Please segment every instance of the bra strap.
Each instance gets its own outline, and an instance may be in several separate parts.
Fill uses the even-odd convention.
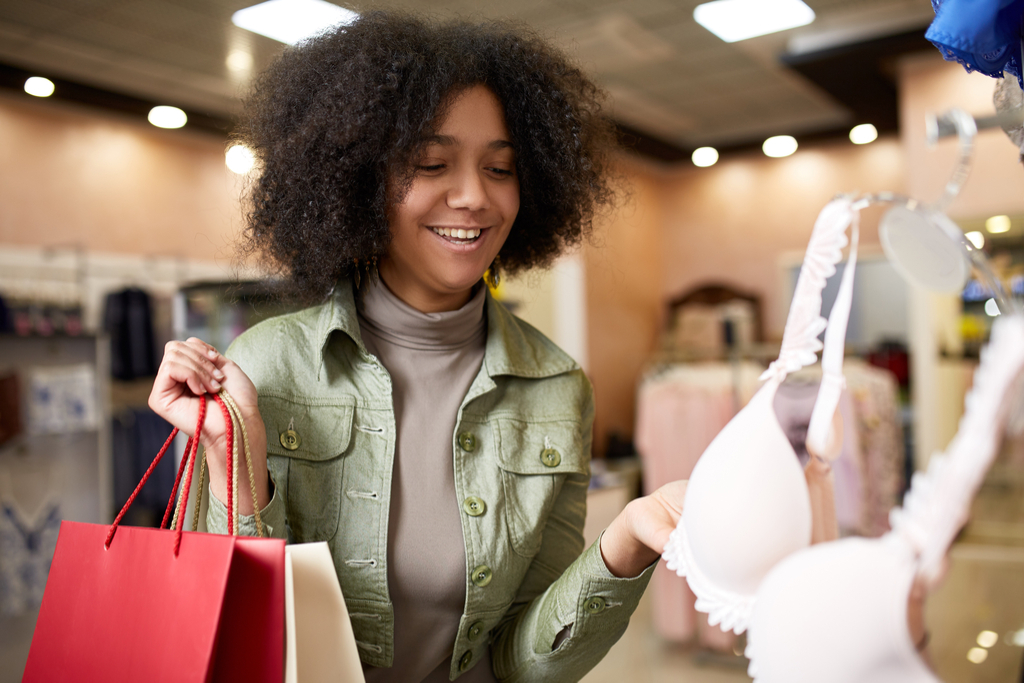
[[[816,220],[794,291],[779,356],[759,378],[763,380],[771,380],[781,383],[788,374],[818,362],[817,352],[824,347],[817,337],[829,326],[821,314],[822,301],[821,295],[828,278],[836,273],[835,265],[842,259],[842,250],[847,244],[846,229],[854,220],[857,213],[852,207],[853,195],[842,195],[833,200],[823,208]],[[842,361],[840,356],[839,365],[841,374]],[[843,324],[845,337],[845,318]]]
[[[809,451],[823,457],[833,437],[833,418],[845,385],[843,370],[845,340],[851,308],[859,238],[859,212],[854,212],[851,222],[851,231],[849,257],[843,274],[837,296],[830,313],[824,339],[822,358],[823,376],[809,424],[806,442]]]

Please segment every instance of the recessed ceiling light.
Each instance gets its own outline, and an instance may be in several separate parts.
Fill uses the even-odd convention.
[[[998,633],[990,630],[983,630],[978,635],[976,641],[978,645],[984,648],[991,648],[998,642],[999,638]]]
[[[851,129],[849,136],[852,143],[860,145],[867,144],[876,140],[878,136],[877,128],[873,125],[869,123],[858,125]]]
[[[225,155],[225,161],[228,168],[236,174],[243,175],[249,172],[253,167],[255,160],[254,155],[248,147],[240,144],[230,146]]]
[[[984,235],[979,231],[972,231],[965,234],[966,239],[977,249],[981,249],[984,247],[985,241]]]
[[[986,649],[978,647],[973,647],[968,651],[967,658],[971,663],[979,664],[983,662],[987,659],[988,653]]]
[[[156,106],[151,109],[148,115],[148,121],[153,125],[161,128],[170,129],[175,129],[183,127],[187,121],[187,117],[184,111],[176,107],[168,106]]]
[[[992,234],[998,234],[1008,232],[1011,227],[1011,221],[1008,215],[999,215],[988,218],[985,223],[986,230]]]
[[[691,158],[695,166],[702,167],[709,167],[715,164],[719,158],[719,154],[715,148],[711,147],[700,147],[694,151]]]
[[[270,0],[235,12],[232,17],[232,22],[237,26],[287,44],[292,45],[334,26],[352,23],[358,17],[357,13],[322,0]]]
[[[251,54],[242,50],[233,50],[228,55],[226,59],[226,66],[232,71],[237,72],[250,70],[253,65],[253,59]]]
[[[770,137],[764,142],[762,147],[764,154],[770,157],[779,158],[792,155],[798,149],[798,143],[792,136],[784,135]]]
[[[694,10],[694,20],[726,42],[734,42],[810,24],[815,18],[814,11],[801,0],[716,0],[696,6]]]
[[[40,77],[29,77],[24,84],[24,91],[29,94],[38,97],[47,97],[53,94],[55,87],[53,82],[46,78]]]

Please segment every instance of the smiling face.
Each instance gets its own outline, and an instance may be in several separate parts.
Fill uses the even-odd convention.
[[[482,85],[476,85],[457,95],[444,120],[414,162],[415,173],[404,199],[392,207],[389,215],[391,240],[387,255],[379,263],[379,273],[390,290],[406,303],[423,312],[455,310],[467,302],[472,289],[492,262],[506,239],[519,209],[519,183],[515,171],[515,159],[501,104],[491,90]]]

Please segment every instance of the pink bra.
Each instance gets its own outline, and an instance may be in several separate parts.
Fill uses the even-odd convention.
[[[972,499],[995,455],[1012,397],[1019,394],[1024,373],[1024,316],[1003,314],[994,323],[990,344],[983,352],[956,436],[945,453],[933,455],[926,473],[915,475],[902,508],[891,512],[892,531],[879,539],[849,539],[821,544],[794,553],[775,566],[760,585],[749,628],[747,653],[755,683],[862,683],[935,683],[939,680],[919,657],[907,629],[907,596],[917,575],[929,580],[937,575],[949,546],[967,518]]]
[[[766,382],[708,447],[695,466],[688,485],[683,513],[662,554],[670,568],[686,578],[697,599],[695,608],[708,614],[710,623],[741,634],[748,626],[757,590],[770,570],[782,559],[810,545],[812,524],[810,499],[803,470],[773,411],[774,394],[788,374],[817,361],[817,350],[822,350],[823,377],[808,429],[808,448],[818,453],[826,453],[833,438],[832,421],[844,384],[842,369],[845,335],[852,297],[857,248],[859,211],[854,208],[852,196],[844,195],[830,202],[817,217],[794,293],[779,357],[762,376]],[[851,228],[849,261],[841,280],[839,292],[828,321],[821,317],[821,294],[827,278],[834,274],[847,242],[846,227]],[[825,330],[824,345],[817,337]]]

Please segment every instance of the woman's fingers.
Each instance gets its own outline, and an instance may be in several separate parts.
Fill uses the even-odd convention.
[[[225,377],[224,373],[209,354],[209,346],[194,337],[186,342],[171,342],[166,346],[164,362],[178,370],[177,380],[187,383],[192,392],[199,394],[209,392],[214,393],[220,390],[221,384]]]

